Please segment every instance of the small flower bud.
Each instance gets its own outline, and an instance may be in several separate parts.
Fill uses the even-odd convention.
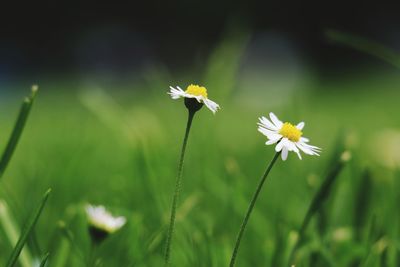
[[[91,238],[91,240],[95,243],[99,244],[107,238],[109,234],[110,233],[100,228],[96,227],[92,225],[89,225],[89,234]]]
[[[185,105],[190,112],[196,112],[202,108],[204,104],[199,102],[194,98],[185,98],[184,101]]]

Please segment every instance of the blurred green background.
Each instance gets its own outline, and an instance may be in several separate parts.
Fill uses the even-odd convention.
[[[255,3],[185,3],[176,1],[171,4],[147,2],[125,9],[120,5],[101,6],[66,4],[63,11],[46,12],[47,3],[23,10],[24,19],[11,24],[8,17],[0,48],[0,148],[5,147],[15,122],[21,102],[33,83],[40,85],[38,95],[17,148],[0,183],[0,266],[5,265],[21,230],[45,191],[52,188],[49,200],[20,258],[18,266],[38,266],[40,257],[46,252],[50,253],[49,266],[85,266],[90,249],[84,205],[88,203],[106,206],[115,215],[125,215],[128,224],[101,244],[98,251],[102,266],[162,266],[165,238],[187,113],[183,100],[172,100],[168,94],[169,86],[185,87],[192,83],[207,86],[209,98],[221,105],[221,110],[214,115],[204,108],[196,114],[188,144],[170,266],[228,266],[240,224],[259,179],[274,154],[274,147],[265,145],[266,138],[256,130],[258,118],[273,111],[282,121],[305,122],[304,135],[323,150],[320,157],[304,156],[302,161],[290,153],[288,161],[278,161],[267,180],[248,225],[237,259],[237,266],[286,266],[308,208],[325,180],[332,179],[332,184],[317,201],[318,207],[295,254],[296,266],[333,266],[400,267],[400,217],[399,210],[400,146],[399,87],[398,20],[396,9],[387,6],[358,8],[357,4],[333,6],[327,11],[316,12],[303,6],[262,8]],[[348,162],[341,161],[344,152],[352,157]],[[338,166],[341,170],[333,177],[328,175]],[[344,31],[325,31],[330,28]],[[347,32],[360,34],[361,38]]]
[[[257,118],[273,110],[282,120],[296,122],[305,120],[304,135],[310,138],[312,143],[323,148],[321,157],[305,157],[301,162],[294,154],[285,162],[279,161],[267,181],[246,232],[238,258],[238,266],[283,266],[294,234],[298,230],[313,196],[333,163],[338,140],[352,153],[352,158],[339,175],[321,212],[324,219],[314,218],[307,232],[307,238],[299,252],[301,266],[399,266],[399,238],[398,189],[399,143],[398,90],[393,90],[400,82],[397,75],[365,75],[357,79],[340,79],[324,82],[311,75],[299,83],[286,88],[282,85],[264,86],[235,78],[233,71],[223,68],[215,71],[224,75],[206,74],[204,79],[210,98],[221,104],[222,110],[215,115],[203,108],[196,116],[189,141],[184,169],[183,186],[172,253],[173,266],[226,266],[244,213],[259,178],[274,152],[273,147],[264,145],[265,139],[256,129]],[[32,257],[50,251],[50,266],[84,266],[81,254],[87,255],[89,246],[83,206],[87,202],[109,206],[113,213],[127,216],[128,225],[104,242],[99,252],[105,266],[161,266],[166,226],[168,220],[177,164],[187,113],[182,100],[172,101],[166,93],[173,79],[165,73],[146,74],[146,81],[125,86],[144,90],[110,90],[73,83],[74,79],[44,81],[15,154],[0,184],[1,199],[5,202],[16,227],[20,229],[45,190],[51,186],[53,192],[28,245]],[[1,142],[4,146],[12,127],[24,91],[18,94],[4,95],[0,108]],[[0,256],[2,264],[13,248],[1,227]],[[74,235],[74,244],[67,240],[58,226],[61,219]],[[191,82],[192,77],[181,77],[178,82],[182,87]]]

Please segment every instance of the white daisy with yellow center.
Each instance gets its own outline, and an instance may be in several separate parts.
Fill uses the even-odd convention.
[[[296,125],[294,125],[288,122],[282,123],[272,112],[269,114],[270,120],[263,116],[259,118],[258,129],[264,135],[269,139],[265,144],[268,145],[276,144],[275,150],[278,152],[282,151],[281,156],[283,160],[287,160],[288,152],[291,151],[295,152],[301,160],[300,150],[309,155],[315,155],[319,156],[321,149],[317,147],[308,144],[309,139],[302,136],[303,135],[302,130],[305,124],[301,122]]]
[[[172,99],[187,98],[194,98],[200,103],[202,103],[206,105],[208,109],[209,109],[215,114],[218,109],[220,109],[220,106],[216,103],[209,99],[208,98],[207,90],[205,87],[191,84],[192,85],[189,85],[185,91],[183,90],[178,86],[175,88],[171,86],[170,87],[170,92],[167,93],[170,94]]]
[[[102,230],[108,233],[113,233],[121,228],[126,222],[126,218],[122,216],[116,217],[112,216],[105,208],[104,206],[97,206],[87,205],[86,208],[86,212],[88,219],[90,225],[100,230]]]

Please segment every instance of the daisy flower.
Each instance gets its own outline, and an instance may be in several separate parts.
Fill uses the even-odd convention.
[[[200,103],[201,104],[205,104],[207,107],[209,109],[215,114],[218,109],[220,109],[220,106],[216,103],[209,99],[208,98],[207,90],[205,87],[191,84],[192,85],[189,85],[185,91],[183,90],[178,86],[175,88],[171,86],[170,87],[170,92],[167,93],[172,96],[170,97],[173,99],[185,98],[185,104],[189,109],[192,108],[187,105]],[[196,99],[198,103],[191,103],[189,102],[191,101],[186,101],[188,99]],[[201,108],[202,105],[201,105],[197,107],[197,110]]]
[[[178,85],[176,88],[170,86],[170,90],[168,93],[172,99],[184,98],[184,103],[188,111],[188,116],[185,133],[183,140],[182,148],[180,158],[178,165],[178,172],[175,184],[175,188],[172,199],[172,204],[169,224],[166,237],[165,254],[164,261],[165,259],[165,266],[168,266],[170,261],[173,235],[175,227],[176,214],[179,198],[181,187],[182,174],[186,148],[193,119],[196,112],[201,109],[204,105],[214,113],[220,108],[218,104],[208,99],[207,89],[205,87],[191,84],[187,88],[184,92]]]
[[[288,151],[292,151],[296,153],[301,160],[300,150],[309,155],[315,155],[319,156],[321,149],[315,146],[308,144],[309,139],[302,136],[303,135],[302,130],[304,127],[305,123],[301,122],[296,125],[294,125],[288,122],[284,123],[277,118],[273,112],[269,113],[270,120],[263,116],[259,118],[258,129],[264,135],[269,139],[265,144],[268,145],[277,144],[275,148],[276,152],[282,152],[281,154],[282,160],[286,160],[288,155]]]
[[[100,206],[86,205],[86,212],[88,220],[90,227],[95,229],[100,232],[104,232],[105,235],[113,233],[121,228],[126,222],[126,218],[122,216],[118,217],[113,216],[106,210],[104,206]]]
[[[268,145],[277,144],[275,148],[276,152],[273,158],[267,167],[257,186],[245,215],[239,231],[230,261],[230,267],[234,267],[238,253],[241,241],[253,209],[263,186],[270,172],[280,155],[281,154],[282,159],[286,161],[289,151],[294,151],[299,157],[301,160],[300,150],[309,155],[319,155],[320,148],[308,144],[309,140],[302,136],[302,130],[304,126],[304,122],[300,122],[295,126],[288,122],[282,123],[271,111],[270,116],[270,120],[264,117],[259,117],[258,130],[269,139],[266,143]],[[346,156],[347,159],[350,156]]]

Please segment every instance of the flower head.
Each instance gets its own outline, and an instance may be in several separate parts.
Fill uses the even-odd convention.
[[[282,123],[272,112],[268,115],[270,116],[270,120],[263,116],[259,118],[258,129],[261,133],[265,135],[269,140],[265,143],[268,145],[277,144],[275,148],[277,152],[282,152],[281,156],[283,160],[287,160],[288,152],[291,151],[295,152],[301,160],[300,150],[309,155],[315,155],[319,156],[321,149],[317,147],[308,144],[309,139],[302,136],[303,134],[302,130],[305,124],[301,122],[296,125],[294,125],[288,122]]]
[[[206,87],[190,84],[185,91],[183,90],[178,86],[175,88],[171,86],[170,87],[170,92],[168,92],[172,99],[177,99],[181,98],[190,99],[196,99],[197,103],[204,104],[215,114],[216,111],[220,108],[218,104],[209,99],[208,100],[208,95]],[[185,102],[186,106],[189,108],[191,107],[187,106],[193,103],[191,103]],[[197,110],[201,108],[201,106],[196,106]]]
[[[114,217],[106,210],[104,206],[100,206],[86,205],[86,213],[88,220],[90,228],[90,233],[93,239],[97,241],[97,240],[101,240],[105,238],[109,234],[113,233],[121,228],[126,222],[126,218],[122,216],[118,217]]]

